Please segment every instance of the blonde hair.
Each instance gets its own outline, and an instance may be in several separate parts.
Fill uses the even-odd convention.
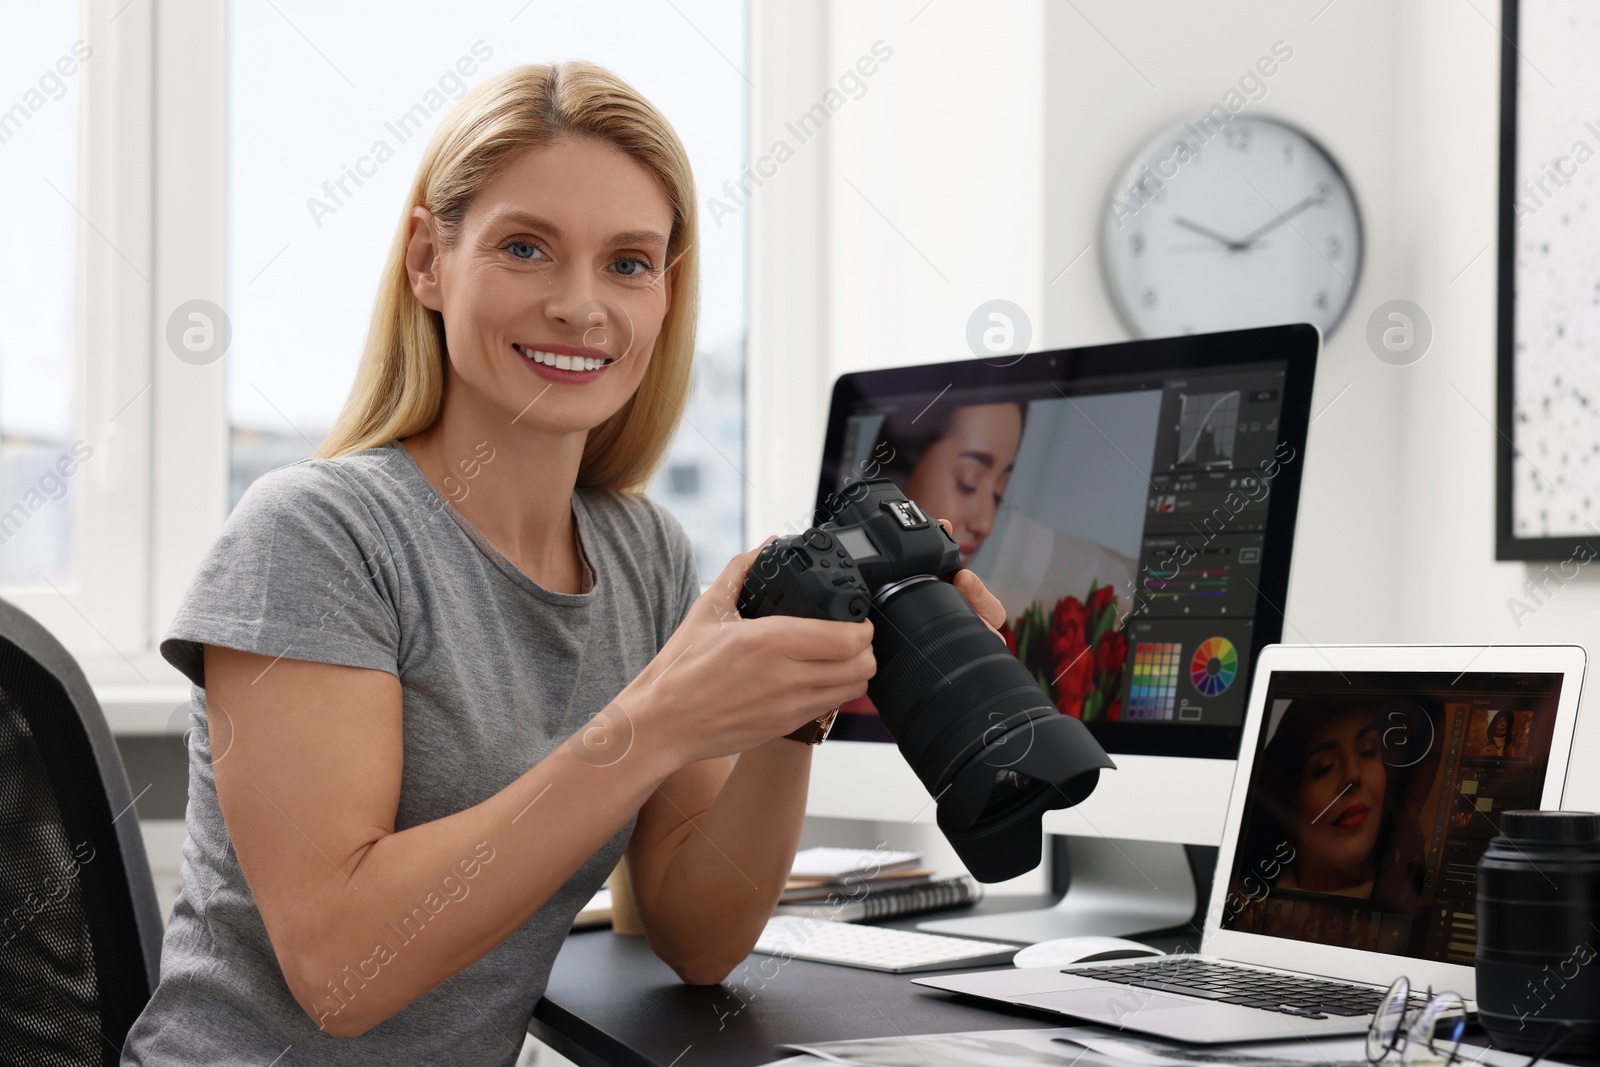
[[[588,433],[576,483],[632,492],[642,488],[657,469],[675,432],[688,393],[698,305],[697,218],[693,180],[687,154],[668,121],[633,88],[606,69],[585,61],[515,67],[476,86],[446,115],[423,155],[380,279],[370,329],[352,391],[318,454],[331,457],[380,446],[432,427],[441,410],[447,359],[442,315],[424,306],[413,293],[405,262],[413,208],[425,205],[437,220],[442,245],[451,246],[474,199],[518,153],[569,136],[592,136],[615,146],[657,177],[674,211],[665,265],[676,271],[671,300],[640,386],[618,411]]]

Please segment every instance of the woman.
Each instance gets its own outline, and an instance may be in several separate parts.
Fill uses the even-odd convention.
[[[1500,710],[1493,713],[1486,726],[1486,742],[1475,755],[1483,757],[1507,757],[1515,754],[1511,741],[1513,715],[1510,711]]]
[[[783,889],[801,828],[811,747],[785,735],[810,735],[835,705],[861,694],[874,670],[870,623],[737,616],[735,598],[756,550],[737,555],[703,595],[683,529],[640,491],[669,443],[689,382],[697,293],[695,194],[679,139],[650,103],[602,68],[573,63],[515,68],[476,87],[447,116],[425,152],[385,267],[356,386],[321,455],[260,478],[233,512],[196,576],[161,651],[194,682],[195,731],[182,888],[165,936],[160,985],[129,1036],[123,1063],[513,1063],[569,922],[626,852],[634,897],[651,945],[686,983],[717,983],[747,954]],[[1004,619],[997,603],[971,575],[958,585],[992,626]]]
[[[1024,423],[1024,407],[1015,402],[932,409],[909,418],[897,413],[887,415],[879,438],[888,458],[879,464],[883,475],[890,478],[928,514],[949,517],[964,568],[991,533],[1019,449]]]
[[[1362,708],[1350,708],[1322,718],[1308,729],[1297,762],[1300,772],[1294,796],[1291,832],[1295,858],[1279,879],[1278,887],[1354,897],[1370,897],[1376,876],[1378,855],[1376,846],[1383,820],[1388,784],[1379,723]]]
[[[1366,701],[1328,697],[1295,698],[1273,729],[1259,759],[1257,805],[1241,855],[1265,876],[1266,892],[1288,890],[1372,900],[1387,910],[1409,912],[1414,909],[1423,853],[1420,831],[1406,795],[1412,768],[1392,766],[1386,758],[1384,723]],[[1263,857],[1277,857],[1284,862],[1268,864]],[[1235,891],[1247,891],[1242,880]]]

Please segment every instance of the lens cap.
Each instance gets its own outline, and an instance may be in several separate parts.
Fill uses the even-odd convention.
[[[1503,812],[1500,821],[1500,830],[1504,836],[1518,840],[1560,844],[1585,844],[1600,841],[1600,813],[1557,811],[1515,810]]]

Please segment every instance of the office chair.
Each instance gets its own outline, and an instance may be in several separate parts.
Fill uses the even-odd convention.
[[[42,1067],[116,1066],[126,1034],[157,984],[162,924],[125,769],[98,702],[74,659],[43,627],[14,606],[0,600],[0,1051],[0,1061]]]

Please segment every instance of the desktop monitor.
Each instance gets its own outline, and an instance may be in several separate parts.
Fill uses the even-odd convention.
[[[1195,891],[1181,843],[1218,844],[1245,714],[1254,650],[1280,639],[1320,333],[1304,324],[847,373],[834,384],[812,526],[832,518],[829,502],[851,480],[888,476],[929,515],[950,520],[964,559],[1007,608],[1003,637],[1062,713],[1080,717],[1117,763],[1084,804],[1045,815],[1045,830],[1075,835],[1073,893],[1095,889],[1091,867],[1128,867],[1100,889],[1138,912],[1112,924],[1130,932],[1189,920]],[[809,812],[820,815],[913,822],[934,810],[865,696],[844,705],[814,766]],[[1042,936],[1072,934],[1058,922]],[[1091,929],[1110,933],[1103,913]]]

